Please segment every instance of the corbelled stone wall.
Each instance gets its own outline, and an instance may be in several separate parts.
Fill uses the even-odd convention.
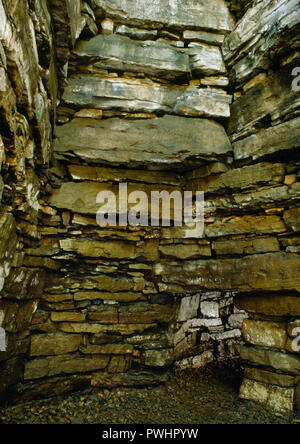
[[[276,410],[293,410],[293,404],[299,409],[299,376],[300,372],[299,345],[299,330],[294,330],[299,324],[300,303],[298,282],[300,242],[299,233],[300,211],[299,207],[300,175],[300,158],[299,153],[300,133],[299,108],[300,102],[299,89],[293,87],[295,67],[300,66],[299,42],[300,1],[274,1],[265,0],[253,3],[253,7],[247,11],[231,35],[226,39],[223,49],[224,58],[229,68],[231,84],[234,89],[234,97],[228,129],[234,152],[236,166],[242,166],[242,182],[247,178],[247,171],[253,171],[260,183],[259,189],[249,189],[238,202],[241,213],[246,210],[256,214],[265,214],[270,222],[267,230],[272,233],[260,253],[270,253],[258,256],[250,284],[251,292],[242,294],[235,301],[235,306],[248,312],[249,317],[243,324],[243,337],[246,343],[241,350],[241,356],[245,363],[245,378],[239,395],[243,398],[257,400]],[[265,168],[269,169],[261,180],[257,177]],[[259,261],[266,261],[260,269]],[[272,217],[277,227],[273,225]],[[268,287],[263,284],[268,281]]]
[[[208,363],[242,357],[247,366],[240,396],[262,402],[279,411],[293,410],[299,388],[300,357],[292,347],[292,329],[299,324],[300,261],[299,252],[299,94],[291,89],[293,67],[299,66],[299,0],[227,2],[220,0],[179,2],[119,0],[51,0],[48,10],[42,1],[25,1],[22,9],[14,2],[1,1],[0,29],[1,54],[0,99],[1,127],[0,160],[2,164],[0,184],[2,233],[0,247],[0,323],[8,335],[8,350],[0,355],[0,391],[5,399],[28,399],[92,385],[104,387],[149,385],[165,382],[170,368],[204,367]],[[199,240],[187,227],[98,227],[96,194],[109,189],[117,194],[121,182],[128,184],[128,193],[135,191],[205,191],[205,236]]]
[[[25,249],[38,246],[40,236],[38,230],[39,198],[46,184],[43,170],[48,167],[52,151],[52,124],[54,120],[56,99],[56,67],[53,36],[51,28],[51,18],[44,2],[37,1],[33,2],[8,0],[0,2],[0,188],[0,324],[6,331],[6,352],[0,352],[0,390],[1,394],[23,378],[24,358],[28,353],[30,338],[29,332],[32,316],[38,305],[38,300],[42,293],[44,270],[37,264],[30,266],[24,253]]]
[[[54,145],[55,177],[49,197],[42,202],[45,213],[40,231],[42,239],[38,247],[26,251],[33,262],[42,256],[51,270],[37,311],[32,319],[30,358],[25,364],[23,396],[39,388],[42,383],[58,391],[79,383],[95,386],[147,385],[165,381],[171,364],[179,357],[174,350],[174,335],[180,301],[186,291],[164,291],[153,269],[161,261],[182,263],[186,259],[212,257],[209,241],[192,238],[185,229],[176,231],[158,227],[98,228],[95,215],[100,207],[96,200],[99,191],[110,190],[117,194],[120,181],[128,183],[128,191],[141,190],[150,195],[151,190],[182,191],[188,186],[185,172],[216,160],[229,165],[232,161],[232,148],[223,124],[230,113],[231,96],[227,94],[228,80],[221,50],[225,35],[234,25],[223,1],[205,6],[204,14],[191,2],[184,6],[176,4],[172,12],[163,1],[149,8],[137,9],[136,2],[127,2],[124,10],[123,2],[96,2],[95,15],[97,35],[81,34],[69,56],[68,70],[57,114]],[[213,12],[216,6],[220,7],[220,15]],[[195,12],[191,16],[187,13],[192,6]]]

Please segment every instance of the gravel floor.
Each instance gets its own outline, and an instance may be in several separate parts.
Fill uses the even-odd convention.
[[[34,401],[0,410],[0,424],[79,424],[83,423],[102,424],[247,424],[279,424],[296,423],[298,419],[279,416],[266,410],[260,406],[250,402],[238,400],[237,389],[240,379],[224,370],[210,370],[203,374],[187,372],[180,375],[173,375],[167,385],[153,388],[139,389],[91,390],[69,394],[45,400]]]

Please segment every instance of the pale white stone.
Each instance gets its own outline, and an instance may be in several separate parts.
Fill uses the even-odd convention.
[[[240,398],[245,399],[251,400],[262,403],[274,410],[284,413],[288,411],[293,411],[294,397],[294,388],[284,388],[272,385],[270,385],[254,381],[248,379],[244,379],[243,383],[240,390]]]
[[[242,326],[243,320],[247,318],[247,315],[244,313],[238,313],[231,315],[228,320],[228,323],[230,327],[235,328],[241,328]]]
[[[189,328],[208,327],[206,328],[222,326],[222,322],[221,319],[194,319],[188,322]]]
[[[212,351],[208,350],[199,355],[189,358],[184,359],[175,363],[175,367],[181,370],[184,370],[190,368],[201,368],[205,367],[209,363],[213,362],[214,358]]]
[[[113,34],[114,28],[114,23],[112,19],[106,18],[101,22],[102,32],[103,35],[109,35]]]
[[[235,330],[229,330],[220,334],[212,335],[211,336],[212,339],[219,341],[223,341],[229,339],[237,338],[241,337],[241,330],[237,329],[233,329]]]
[[[199,306],[200,299],[200,295],[194,295],[196,296],[186,297],[181,300],[180,308],[178,316],[178,321],[180,322],[197,317]]]
[[[200,306],[202,315],[208,318],[218,318],[219,316],[219,305],[217,302],[209,301],[203,301],[205,302],[201,302]]]

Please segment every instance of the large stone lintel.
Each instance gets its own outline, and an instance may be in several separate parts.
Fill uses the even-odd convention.
[[[156,275],[161,277],[162,281],[161,287],[164,291],[179,292],[206,290],[236,290],[242,292],[273,291],[277,291],[294,290],[300,293],[300,258],[297,254],[271,253],[270,254],[247,256],[242,260],[238,259],[212,260],[200,260],[188,261],[183,264],[175,263],[163,262],[156,264],[155,269]]]
[[[73,153],[81,159],[92,163],[128,166],[132,168],[141,166],[151,169],[161,170],[189,168],[208,162],[224,158],[231,154],[231,145],[223,127],[214,121],[203,119],[195,119],[173,116],[166,116],[162,118],[146,120],[127,121],[119,119],[112,119],[101,121],[95,121],[91,119],[75,119],[70,123],[56,129],[55,152],[59,154]]]
[[[134,25],[156,27],[161,27],[165,26],[170,28],[183,29],[189,28],[194,29],[200,29],[216,31],[226,33],[233,29],[233,21],[226,4],[224,0],[211,0],[208,2],[205,0],[191,0],[166,2],[165,0],[153,0],[150,2],[143,0],[126,0],[126,3],[122,0],[94,0],[94,4],[98,7],[100,14],[104,12],[109,16],[125,23]]]

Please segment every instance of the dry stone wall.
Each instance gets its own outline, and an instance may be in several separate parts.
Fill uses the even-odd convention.
[[[239,361],[240,355],[240,347],[243,342],[241,332],[243,320],[247,318],[247,313],[234,307],[234,300],[235,294],[230,292],[205,292],[196,295],[183,297],[181,300],[180,307],[177,318],[177,330],[174,335],[174,347],[175,369],[182,370],[193,368],[198,369],[204,369],[208,364],[215,365],[233,365],[235,360]]]
[[[38,230],[39,198],[45,185],[43,170],[48,166],[52,151],[52,127],[56,99],[56,65],[54,53],[54,42],[51,27],[51,17],[45,3],[41,1],[29,2],[21,0],[15,1],[0,1],[0,163],[0,313],[1,325],[6,333],[6,351],[0,354],[0,390],[1,394],[21,379],[23,374],[24,362],[30,343],[29,328],[32,317],[37,308],[43,285],[44,271],[37,265],[30,267],[26,262],[24,249],[37,245],[40,237]]]
[[[205,7],[205,13],[195,10],[195,16],[189,17],[185,8],[174,13],[156,16],[158,23],[153,23],[153,13],[162,12],[162,3],[150,11],[146,8],[139,11],[129,1],[125,24],[122,10],[117,14],[117,5],[111,10],[108,2],[101,3],[106,7],[95,8],[96,24],[100,33],[92,37],[83,32],[69,56],[67,81],[57,112],[54,146],[55,167],[51,171],[55,177],[49,197],[42,202],[44,213],[40,230],[42,238],[38,248],[27,249],[28,260],[34,263],[42,258],[49,271],[38,309],[32,320],[30,358],[25,364],[23,394],[25,398],[40,390],[41,385],[58,392],[80,385],[105,386],[156,384],[166,380],[168,370],[175,359],[173,334],[175,330],[180,300],[185,292],[161,291],[152,267],[164,259],[168,261],[212,257],[209,242],[191,238],[183,231],[176,237],[158,227],[99,228],[95,216],[99,208],[96,199],[99,192],[107,190],[118,192],[120,182],[128,183],[128,192],[142,190],[150,196],[151,191],[184,191],[186,182],[185,171],[215,161],[230,165],[232,161],[232,148],[222,122],[229,117],[231,97],[227,92],[228,80],[221,50],[225,35],[233,25],[227,9],[225,17],[212,15],[210,5]],[[222,1],[215,5],[225,7]]]
[[[263,266],[260,272],[256,269],[258,281],[253,286],[260,290],[252,294],[244,294],[237,298],[235,305],[249,313],[249,319],[244,321],[242,331],[246,345],[241,348],[241,356],[245,363],[245,378],[239,395],[243,398],[257,400],[276,410],[292,410],[294,405],[299,408],[299,348],[298,333],[300,300],[297,279],[299,272],[299,169],[300,165],[299,152],[300,135],[299,118],[299,89],[293,87],[293,71],[299,64],[299,33],[300,1],[282,1],[274,2],[266,0],[254,3],[225,42],[223,53],[230,70],[231,84],[235,86],[234,97],[228,129],[232,140],[235,159],[238,165],[244,165],[240,171],[263,171],[265,160],[273,172],[266,173],[267,182],[256,192],[248,193],[240,201],[240,208],[251,208],[257,213],[263,211],[268,217],[279,218],[283,228],[275,229],[260,253],[276,249],[274,242],[278,244],[280,253],[269,253],[264,256],[270,263]],[[264,288],[265,272],[268,276],[269,282],[268,288]],[[269,265],[275,271],[278,260],[278,268],[273,277]],[[289,284],[285,277],[286,271],[290,275]]]
[[[222,0],[173,2],[103,0],[79,1],[51,0],[47,9],[42,1],[23,1],[24,8],[17,8],[17,2],[2,0],[0,20],[0,109],[1,119],[0,162],[1,227],[0,256],[0,321],[8,336],[8,350],[0,355],[0,390],[3,399],[27,399],[85,387],[145,386],[166,381],[170,368],[194,368],[241,357],[245,364],[245,379],[241,389],[241,397],[265,403],[268,407],[285,412],[299,406],[299,357],[293,335],[300,319],[299,194],[299,93],[292,88],[292,69],[299,65],[299,0],[226,2]],[[120,183],[127,183],[129,193],[133,191],[196,191],[205,191],[205,229],[203,238],[196,238],[187,227],[99,227],[96,220],[98,192],[111,191],[118,195]]]

